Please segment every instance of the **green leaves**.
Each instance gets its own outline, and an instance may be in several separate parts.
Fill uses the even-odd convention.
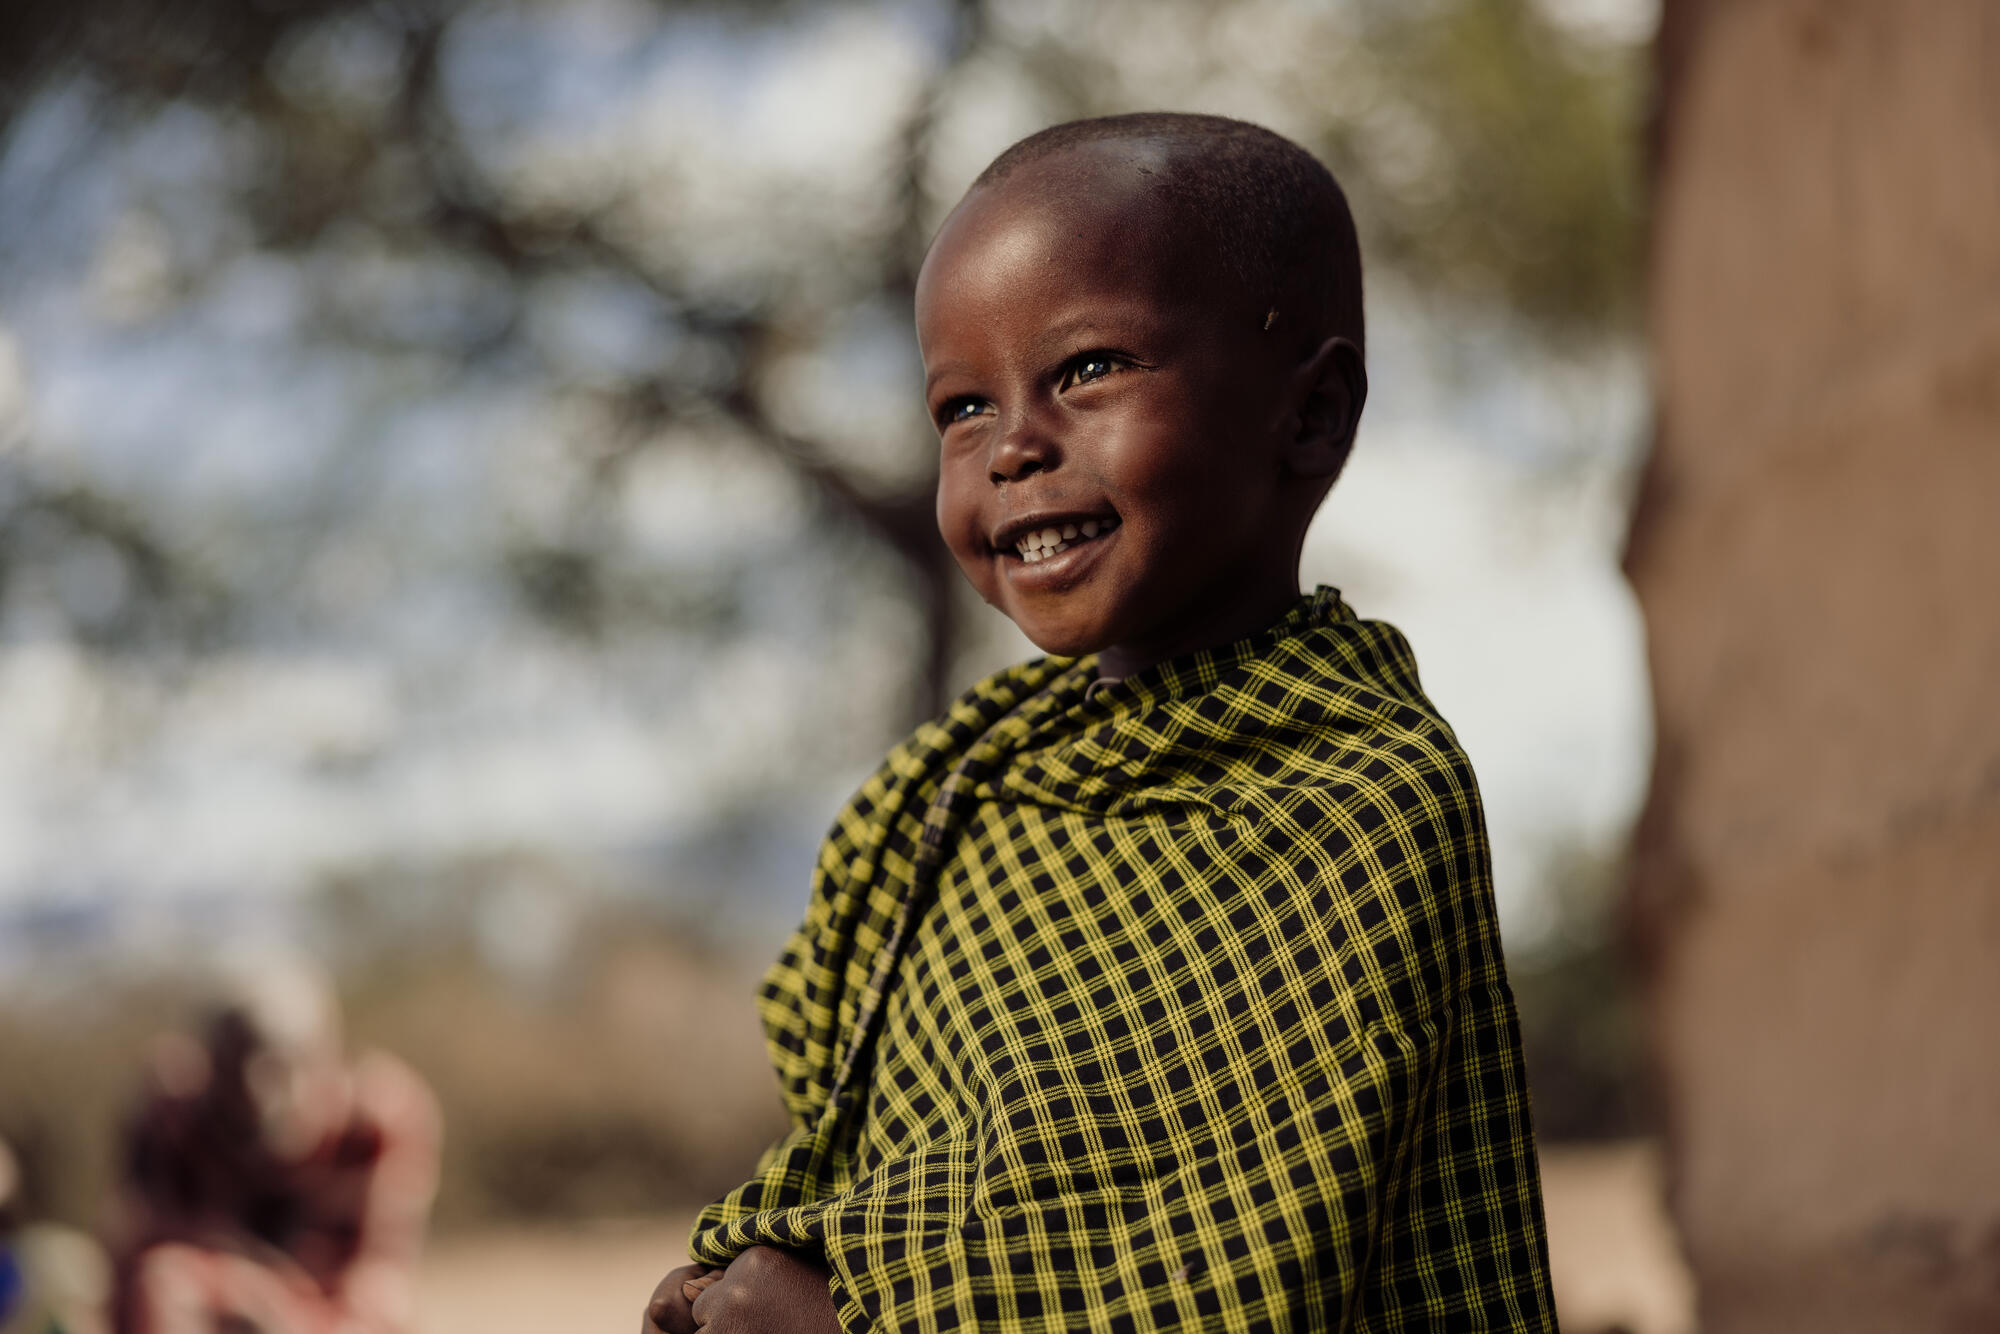
[[[1439,4],[1400,7],[1370,25],[1369,44],[1382,63],[1385,100],[1374,114],[1404,121],[1402,147],[1331,127],[1350,147],[1366,251],[1407,270],[1416,283],[1450,296],[1501,303],[1545,334],[1571,341],[1632,327],[1637,309],[1643,224],[1639,147],[1644,51],[1593,42],[1557,27],[1526,0],[1446,0]],[[1420,172],[1395,158],[1398,152],[1423,155]]]

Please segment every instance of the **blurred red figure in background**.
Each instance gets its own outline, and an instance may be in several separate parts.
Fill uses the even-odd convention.
[[[159,1038],[150,1055],[145,1094],[127,1129],[114,1249],[117,1282],[113,1325],[118,1334],[208,1334],[220,1330],[291,1334],[396,1334],[412,1324],[416,1264],[436,1183],[440,1119],[433,1097],[415,1071],[387,1054],[370,1052],[349,1063],[343,1051],[337,1007],[329,986],[310,969],[287,965],[247,974],[211,1016],[202,1042],[177,1034]]]

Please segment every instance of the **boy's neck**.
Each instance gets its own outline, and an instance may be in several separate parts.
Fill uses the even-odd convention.
[[[1274,583],[1254,597],[1245,597],[1217,615],[1199,618],[1176,628],[1172,635],[1156,641],[1113,645],[1098,652],[1096,669],[1099,681],[1116,681],[1182,654],[1223,646],[1267,628],[1286,614],[1301,595],[1296,574],[1287,581]]]

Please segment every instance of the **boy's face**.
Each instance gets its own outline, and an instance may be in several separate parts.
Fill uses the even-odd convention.
[[[1054,178],[1032,166],[969,197],[942,228],[918,279],[916,308],[931,417],[942,437],[937,516],[944,539],[973,585],[1046,652],[1103,654],[1108,673],[1249,633],[1272,619],[1297,592],[1293,510],[1277,443],[1288,364],[1221,272],[1220,261],[1176,226],[1143,175],[1125,161],[1071,162],[1085,148],[1059,160],[1072,170]]]

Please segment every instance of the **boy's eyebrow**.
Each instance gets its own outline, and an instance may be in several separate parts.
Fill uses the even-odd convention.
[[[1077,316],[1040,331],[1034,336],[1035,353],[1038,358],[1053,358],[1079,349],[1073,346],[1079,342],[1100,339],[1115,342],[1128,341],[1133,333],[1132,321],[1110,316],[1100,311]],[[925,389],[927,396],[939,380],[951,374],[969,370],[963,361],[952,360],[940,363],[926,372]]]
[[[933,389],[938,381],[952,374],[959,373],[966,369],[963,363],[958,361],[946,361],[928,370],[924,384],[926,396]]]
[[[1108,325],[1116,321],[1107,321],[1099,314],[1085,316],[1080,316],[1047,329],[1038,337],[1037,342],[1044,347],[1073,343],[1083,334],[1101,335]]]

